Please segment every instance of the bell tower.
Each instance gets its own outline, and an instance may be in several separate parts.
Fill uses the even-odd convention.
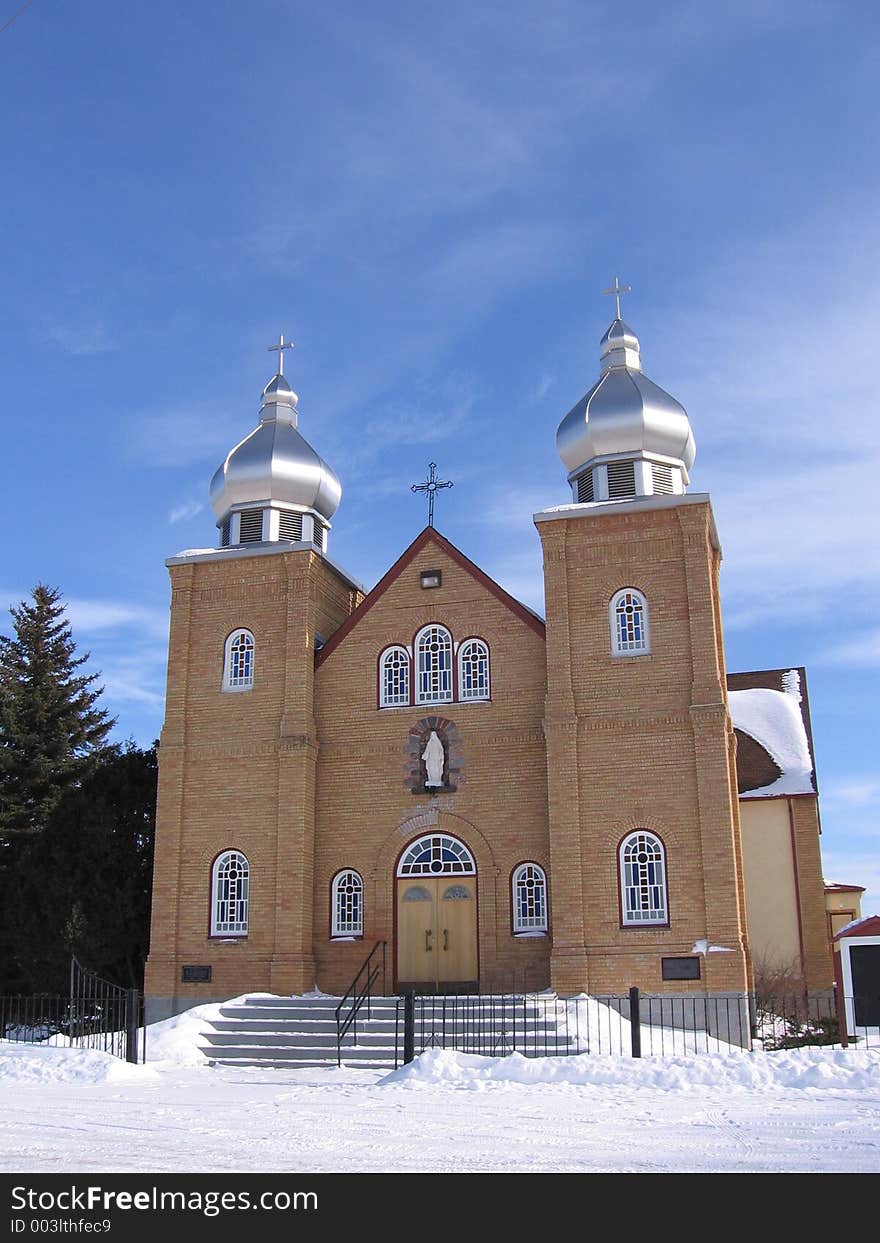
[[[315,777],[318,747],[314,699],[315,654],[361,601],[361,587],[327,557],[327,536],[342,493],[338,478],[298,431],[298,400],[283,373],[283,336],[278,345],[279,370],[263,389],[258,426],[230,451],[211,481],[211,497],[219,531],[219,547],[188,551],[167,559],[172,589],[165,721],[161,735],[151,946],[145,986],[151,1022],[201,1002],[257,990],[285,993],[308,991],[315,985],[314,930]]]
[[[543,548],[547,633],[546,736],[553,901],[552,985],[561,994],[618,992],[621,976],[648,993],[705,993],[743,997],[750,973],[746,939],[733,729],[728,714],[718,585],[721,551],[708,495],[686,491],[696,452],[685,408],[642,373],[639,339],[619,315],[621,287],[615,279],[617,315],[600,342],[600,378],[560,422],[556,446],[568,474],[573,502],[534,515]]]

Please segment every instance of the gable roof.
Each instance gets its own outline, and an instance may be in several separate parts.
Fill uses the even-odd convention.
[[[539,616],[508,593],[434,528],[427,526],[416,538],[353,612],[316,654],[316,667],[320,666],[345,639],[348,635],[424,548],[432,543],[465,571],[543,639],[545,638],[545,623]]]
[[[844,938],[876,936],[880,935],[880,916],[868,915],[846,925],[837,932],[831,941],[838,941]]]
[[[816,794],[816,781],[805,672],[803,667],[727,674],[729,708],[734,727],[748,742],[737,749],[737,770],[740,797],[753,798]]]

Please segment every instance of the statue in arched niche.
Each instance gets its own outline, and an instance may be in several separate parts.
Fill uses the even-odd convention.
[[[443,776],[445,760],[445,752],[443,743],[435,730],[431,730],[427,743],[421,757],[425,764],[427,776],[425,782],[425,788],[434,788],[443,786]]]

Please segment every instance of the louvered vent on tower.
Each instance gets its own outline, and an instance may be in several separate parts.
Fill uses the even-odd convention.
[[[240,531],[239,542],[260,542],[262,538],[262,522],[263,514],[261,509],[248,509],[240,512]]]
[[[230,540],[230,519],[228,516],[220,527],[220,547],[228,547]]]
[[[672,467],[666,464],[652,463],[651,467],[652,471],[652,476],[653,492],[656,494],[674,494],[674,489],[673,474]]]
[[[288,511],[281,511],[279,517],[279,539],[297,542],[302,541],[302,515],[296,512]]]
[[[635,496],[635,463],[631,461],[614,461],[608,463],[607,468],[609,499],[616,499]]]
[[[325,527],[315,517],[313,525],[313,545],[323,552],[324,548],[324,537]]]
[[[594,501],[594,493],[593,474],[591,469],[577,479],[577,503],[589,503]]]

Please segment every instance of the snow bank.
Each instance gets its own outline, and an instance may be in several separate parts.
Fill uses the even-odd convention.
[[[527,1058],[516,1052],[504,1058],[485,1057],[438,1049],[428,1050],[411,1063],[381,1078],[378,1086],[400,1085],[411,1088],[442,1084],[475,1091],[497,1084],[640,1087],[680,1092],[711,1086],[731,1091],[829,1089],[852,1091],[875,1091],[880,1064],[880,1049],[864,1051],[816,1048],[771,1053],[710,1054],[691,1058],[609,1058],[582,1054],[563,1057]]]
[[[9,1082],[42,1084],[53,1083],[98,1083],[123,1081],[135,1079],[145,1080],[158,1078],[156,1071],[149,1067],[130,1064],[108,1053],[96,1050],[40,1044],[33,1045],[0,1040],[0,1082]]]

